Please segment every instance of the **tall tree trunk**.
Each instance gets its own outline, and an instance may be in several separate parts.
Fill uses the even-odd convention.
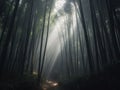
[[[3,46],[3,50],[0,57],[1,58],[0,63],[0,76],[2,73],[3,67],[5,63],[4,63],[6,59],[6,55],[8,50],[9,42],[10,44],[10,39],[12,35],[11,36],[14,25],[17,12],[19,5],[19,1],[21,0],[16,0],[15,2],[15,6],[12,17],[11,16],[11,21],[10,26],[8,31],[7,36],[5,40],[5,42]]]

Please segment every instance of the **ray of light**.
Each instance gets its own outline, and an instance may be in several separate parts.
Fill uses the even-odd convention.
[[[77,18],[76,16],[77,10],[76,12],[75,7],[73,3],[69,4],[72,6],[72,12],[73,13],[69,14],[64,11],[65,14],[62,15],[57,18],[55,24],[49,29],[51,29],[50,32],[51,30],[48,40],[47,48],[46,55],[46,56],[44,68],[45,69],[47,70],[42,70],[45,71],[44,74],[48,74],[43,76],[49,77],[50,74],[56,62],[58,57],[63,49],[63,48],[65,44],[65,42],[67,42],[71,37],[72,39],[73,34],[75,31],[77,27],[76,28],[77,23],[76,25],[77,20],[76,22]],[[71,22],[70,29],[70,38],[66,37],[63,42],[63,38],[62,34],[66,35],[65,34],[67,33],[65,33],[67,29],[66,28],[67,25],[69,21]],[[64,6],[65,2],[65,1],[66,0],[59,1],[61,0],[58,0],[56,5],[60,3],[59,10],[60,8],[63,9],[65,8],[61,8]],[[71,2],[66,2],[69,3]],[[63,1],[64,1],[63,3],[62,1]],[[56,6],[54,6],[56,7],[58,7]],[[62,49],[61,47],[62,45]],[[54,13],[54,10],[53,11]],[[57,12],[56,13],[57,15]],[[47,66],[47,69],[46,68]]]

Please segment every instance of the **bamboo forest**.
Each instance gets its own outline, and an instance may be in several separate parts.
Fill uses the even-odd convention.
[[[120,90],[120,0],[0,0],[0,90]]]

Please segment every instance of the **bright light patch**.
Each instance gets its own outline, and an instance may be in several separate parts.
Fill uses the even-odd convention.
[[[33,74],[34,75],[38,75],[38,73],[34,71]]]
[[[20,0],[19,2],[20,6],[22,4],[22,0]]]
[[[51,85],[56,86],[58,85],[58,83],[54,83]]]
[[[60,9],[63,7],[66,2],[66,0],[57,0],[55,4],[55,9],[59,10]]]

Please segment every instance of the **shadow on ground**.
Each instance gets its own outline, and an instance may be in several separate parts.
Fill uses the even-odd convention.
[[[120,64],[115,64],[113,65],[112,65],[106,68],[105,69],[103,72],[96,74],[94,74],[88,77],[79,78],[77,79],[68,81],[68,83],[60,83],[57,87],[53,87],[46,90],[120,90]],[[20,78],[16,80],[13,80],[11,77],[9,80],[9,77],[5,77],[5,80],[3,77],[0,81],[0,90],[41,90],[41,88],[38,89],[38,87],[35,79],[31,78],[32,79],[22,79]]]

